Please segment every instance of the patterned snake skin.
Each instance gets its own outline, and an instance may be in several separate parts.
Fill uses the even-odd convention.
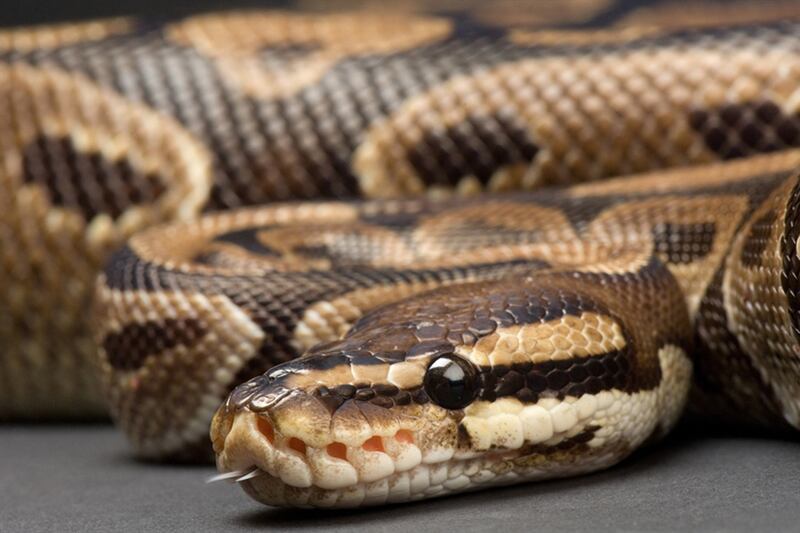
[[[123,19],[0,31],[0,343],[0,418],[99,417],[107,408],[142,457],[206,459],[213,449],[223,479],[236,479],[255,500],[278,505],[345,507],[418,499],[494,485],[586,472],[611,465],[670,430],[687,404],[704,416],[777,429],[800,428],[800,24],[793,2],[738,4],[662,2],[635,9],[600,0],[559,2],[442,5],[422,12],[409,3],[390,13],[369,10],[322,13],[311,1],[304,11],[229,12],[162,21]]]

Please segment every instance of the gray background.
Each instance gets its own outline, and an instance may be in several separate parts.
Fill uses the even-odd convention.
[[[39,425],[15,426],[0,426],[0,531],[118,531],[325,530],[386,532],[419,531],[602,531],[681,530],[800,531],[800,442],[779,437],[727,434],[687,425],[659,445],[642,451],[614,469],[585,477],[505,488],[407,505],[357,511],[317,512],[269,509],[252,502],[239,488],[223,483],[205,485],[203,480],[214,472],[211,467],[162,465],[133,460],[122,437],[108,425],[56,426]],[[230,4],[212,0],[35,1],[9,0],[0,3],[0,25],[7,25],[134,13],[162,16]],[[239,0],[238,5],[260,3]]]
[[[111,426],[41,426],[0,426],[0,531],[32,531],[165,531],[312,530],[389,532],[422,531],[602,531],[609,530],[800,531],[800,442],[777,437],[765,438],[700,431],[695,427],[683,427],[664,442],[638,453],[617,467],[590,476],[490,490],[412,504],[364,510],[332,512],[271,509],[251,501],[238,487],[226,483],[204,484],[204,480],[215,472],[210,466],[177,466],[138,462],[132,458],[122,437]]]

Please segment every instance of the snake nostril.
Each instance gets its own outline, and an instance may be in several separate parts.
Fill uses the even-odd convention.
[[[346,455],[347,449],[345,444],[339,442],[335,442],[327,445],[327,451],[329,455],[335,458],[346,460]]]
[[[304,455],[306,454],[306,446],[305,442],[295,437],[289,439],[288,443],[288,447]]]
[[[362,448],[366,451],[380,452],[384,452],[383,443],[381,437],[377,436],[373,436],[365,441],[362,445]]]
[[[262,418],[258,418],[257,422],[257,426],[258,430],[262,433],[271,444],[274,444],[274,429],[270,422]]]
[[[414,438],[412,433],[408,430],[400,430],[395,434],[395,438],[398,442],[402,442],[410,444],[414,444]]]

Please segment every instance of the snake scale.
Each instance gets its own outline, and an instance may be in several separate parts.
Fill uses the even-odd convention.
[[[410,1],[389,12],[371,9],[324,12],[312,1],[302,10],[236,11],[153,21],[125,18],[0,31],[0,341],[0,415],[4,418],[91,418],[109,411],[138,454],[151,458],[198,459],[214,454],[223,479],[234,479],[255,499],[273,505],[343,507],[412,500],[501,484],[581,473],[609,466],[669,431],[687,405],[704,417],[788,431],[800,427],[800,154],[800,11],[792,2],[651,2],[643,7],[604,0],[562,2],[443,3],[421,10]]]

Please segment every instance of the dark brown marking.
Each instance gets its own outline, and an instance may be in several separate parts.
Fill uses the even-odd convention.
[[[688,122],[691,128],[703,136],[706,145],[710,150],[724,159],[738,158],[759,153],[771,152],[783,149],[800,146],[800,114],[785,114],[778,105],[770,101],[757,101],[738,104],[727,104],[717,108],[692,110],[688,116]]]
[[[456,185],[463,177],[473,175],[485,186],[496,171],[508,165],[531,162],[540,150],[530,137],[524,126],[516,117],[500,113],[490,115],[472,116],[462,123],[449,127],[442,131],[428,131],[418,144],[408,151],[409,162],[426,185]]]
[[[743,244],[740,255],[740,259],[742,264],[747,267],[756,267],[761,265],[763,256],[770,242],[770,237],[775,223],[777,219],[777,213],[773,210],[769,210],[753,222]]]
[[[667,264],[687,264],[707,256],[713,246],[716,230],[715,224],[710,222],[699,224],[678,224],[666,223],[655,226],[653,232],[655,251]]]
[[[501,397],[513,396],[526,403],[534,403],[544,396],[554,396],[558,398],[596,393],[614,388],[628,392],[653,389],[661,380],[660,372],[654,373],[640,374],[634,371],[633,356],[628,348],[596,356],[575,358],[537,363],[528,363],[481,368],[480,376],[481,382],[480,400],[493,401]]]
[[[555,445],[539,444],[524,446],[521,450],[521,456],[513,461],[518,462],[524,462],[526,458],[536,455],[545,455],[553,453],[568,451],[574,451],[580,448],[587,448],[586,444],[593,439],[600,427],[596,425],[590,425],[576,435],[566,439]]]
[[[114,368],[120,370],[135,370],[141,367],[147,357],[157,354],[180,345],[191,346],[204,336],[206,331],[204,326],[200,321],[193,319],[166,319],[158,322],[153,321],[128,325],[118,332],[108,334],[103,341],[103,348],[110,364]]]
[[[234,231],[215,236],[212,242],[222,242],[232,244],[241,248],[251,253],[264,256],[277,257],[281,254],[263,243],[259,238],[259,233],[267,228],[248,228],[240,230]]]
[[[87,221],[99,214],[104,213],[116,218],[132,205],[145,205],[154,203],[166,190],[163,179],[154,174],[145,174],[131,165],[127,160],[110,161],[96,152],[86,153],[77,149],[70,138],[40,136],[26,147],[23,154],[23,181],[27,184],[35,184],[45,189],[53,205],[78,210]]]

